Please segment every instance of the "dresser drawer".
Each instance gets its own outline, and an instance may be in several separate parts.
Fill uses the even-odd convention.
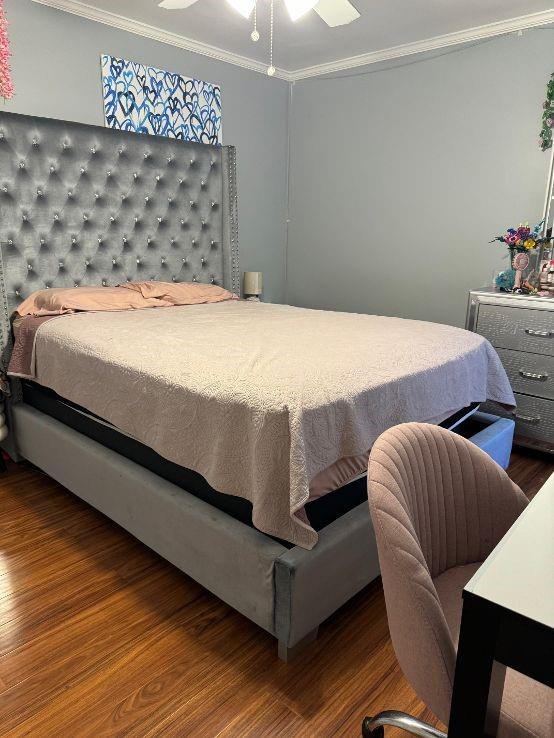
[[[554,356],[554,311],[547,309],[543,310],[482,303],[479,308],[476,331],[486,338],[496,347],[530,352],[545,355]]]
[[[516,420],[515,435],[524,438],[539,441],[554,450],[554,401],[539,398],[521,394],[515,393],[517,408],[514,413],[502,409],[496,404],[486,404],[483,409],[501,416]]]
[[[516,392],[554,400],[554,356],[543,356],[535,354],[498,348],[497,351],[508,376],[512,389]]]

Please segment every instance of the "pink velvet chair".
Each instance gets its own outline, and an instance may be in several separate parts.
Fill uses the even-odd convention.
[[[469,441],[443,428],[427,424],[409,423],[394,427],[381,435],[374,445],[370,455],[368,477],[369,504],[377,541],[390,632],[396,655],[404,674],[418,695],[444,724],[448,724],[462,606],[461,592],[464,586],[526,506],[528,499],[491,458]],[[554,731],[552,690],[512,670],[507,669],[498,733],[503,738],[552,738]],[[416,735],[435,738],[446,734],[402,713],[388,711],[363,721],[363,736],[384,736],[384,725],[396,725]]]

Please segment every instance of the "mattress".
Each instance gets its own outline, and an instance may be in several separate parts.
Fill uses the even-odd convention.
[[[167,460],[152,449],[118,430],[112,425],[61,397],[49,389],[25,379],[22,384],[23,402],[33,407],[136,463],[246,525],[253,527],[251,502],[227,492],[222,493],[213,489],[201,475]],[[338,488],[307,503],[305,508],[308,519],[314,530],[319,531],[367,499],[367,474],[362,474]],[[285,547],[292,548],[294,544],[282,539],[274,539]]]
[[[374,440],[385,428],[409,420],[439,422],[458,408],[488,399],[512,406],[515,400],[497,354],[487,341],[476,334],[442,325],[377,316],[345,314],[247,302],[232,302],[115,313],[86,313],[60,317],[39,326],[34,343],[34,380],[96,414],[172,462],[200,473],[215,490],[232,493],[251,502],[253,523],[264,532],[310,549],[318,536],[303,510],[310,497],[310,482],[343,458],[365,457]]]
[[[25,379],[22,384],[22,394],[24,402],[97,442],[142,466],[244,524],[252,527],[252,507],[249,502],[228,492],[223,494],[213,489],[201,475],[167,460],[150,448],[118,430],[103,419],[95,416],[49,389]],[[363,472],[354,474],[351,460],[342,460],[329,469],[327,482],[328,491],[324,494],[314,494],[305,507],[306,514],[311,526],[318,532],[334,521],[367,500],[367,463]],[[462,434],[468,437],[468,432],[475,432],[475,426],[469,419],[479,407],[475,402],[471,407],[462,409],[441,423],[444,428],[457,430],[461,423]],[[339,486],[333,487],[344,475],[344,471],[352,471],[353,477]],[[281,539],[274,539],[286,548],[292,548],[293,544]]]

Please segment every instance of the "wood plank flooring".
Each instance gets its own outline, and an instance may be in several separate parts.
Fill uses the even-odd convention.
[[[154,736],[244,737],[279,736],[358,736],[362,716],[384,709],[402,709],[428,720],[434,720],[401,675],[390,642],[381,585],[376,581],[321,626],[319,639],[289,666],[277,660],[275,640],[46,476],[28,466],[12,466],[0,478],[0,735],[49,737]],[[551,458],[523,451],[514,453],[509,474],[531,497],[554,469]],[[403,734],[391,730],[386,738]]]

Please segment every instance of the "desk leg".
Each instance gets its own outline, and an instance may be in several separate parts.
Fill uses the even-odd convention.
[[[464,599],[448,734],[448,738],[478,738],[496,735],[506,667],[494,660],[500,615],[489,603],[464,593]]]

